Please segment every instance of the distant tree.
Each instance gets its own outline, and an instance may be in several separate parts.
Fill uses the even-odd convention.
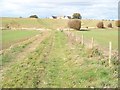
[[[102,21],[105,21],[103,18]]]
[[[52,16],[53,19],[57,19],[57,16]]]
[[[18,18],[23,18],[21,16]]]
[[[38,18],[38,16],[36,15],[31,15],[30,18]]]
[[[71,16],[67,16],[69,20],[70,18],[71,20]]]
[[[73,19],[82,19],[82,17],[80,13],[74,13],[73,15]]]

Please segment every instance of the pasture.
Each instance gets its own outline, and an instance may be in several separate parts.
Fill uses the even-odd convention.
[[[27,31],[23,30],[3,30],[2,33],[2,40],[1,39],[0,41],[2,41],[2,50],[3,49],[7,48],[11,45],[18,42],[21,42],[35,35],[40,33],[40,31],[32,30],[33,31],[25,30]],[[0,45],[1,45],[1,44],[0,43]]]
[[[107,27],[108,23],[112,23],[113,27],[117,27],[115,25],[115,21],[107,20],[95,20],[83,19],[82,22],[82,26],[85,27],[96,27],[96,24],[101,21],[103,21],[105,27]]]
[[[67,26],[67,24],[68,20],[66,19],[49,19],[43,18],[45,19],[40,18],[42,19],[28,18],[6,18],[8,17],[4,18],[6,17],[2,18],[2,24],[4,28],[6,24],[11,24],[11,28],[13,26],[14,27],[18,27],[19,28],[23,27],[26,28],[24,27],[29,28],[27,27],[31,28],[35,28],[33,27],[38,28],[49,28],[53,29],[60,28],[66,28]],[[100,21],[101,21],[103,20],[95,20],[83,19],[82,21],[81,19],[82,25],[82,27],[96,27],[96,24]],[[108,21],[102,21],[104,22],[105,25],[104,26],[106,27],[108,23],[112,23],[113,27],[117,27],[115,25],[115,21],[110,21],[106,20]]]
[[[58,19],[60,20],[56,19],[58,20],[54,19],[41,19],[27,18],[4,18],[2,19],[3,23],[3,27],[5,27],[6,24],[10,24],[12,26],[10,27],[15,27],[16,26],[18,28],[46,28],[55,29],[61,27],[67,27],[67,20]]]
[[[118,87],[118,61],[117,54],[113,54],[111,60],[111,67],[109,64],[108,56],[104,56],[104,54],[99,50],[95,47],[91,48],[86,47],[86,46],[79,43],[72,37],[67,35],[66,32],[68,31],[61,31],[56,29],[61,28],[67,28],[67,24],[68,20],[56,19],[39,19],[19,18],[3,18],[3,26],[6,26],[4,25],[12,22],[12,21],[16,22],[13,24],[9,24],[12,26],[10,27],[14,27],[15,23],[17,23],[17,26],[19,22],[19,30],[6,30],[2,30],[2,44],[5,48],[1,54],[0,55],[1,59],[2,58],[0,66],[4,67],[0,70],[0,74],[2,72],[3,79],[0,82],[0,86],[1,84],[3,88],[92,88],[92,87],[96,88],[111,87],[113,88]],[[76,35],[77,36],[81,37],[81,35],[85,35],[84,36],[85,41],[90,40],[93,36],[95,41],[99,46],[104,48],[108,47],[108,42],[111,41],[113,46],[112,49],[114,50],[118,49],[118,31],[115,26],[115,28],[109,29],[108,28],[102,29],[88,29],[88,31],[81,31],[71,30],[70,32]],[[39,30],[20,30],[21,27],[40,28],[44,28],[44,30],[43,31]],[[88,22],[83,20],[84,25],[81,27],[86,27],[88,23]],[[95,27],[95,23],[89,26],[94,27]],[[9,48],[11,44],[14,47]],[[51,30],[46,30],[49,29]],[[20,44],[15,44],[18,43]]]
[[[56,88],[65,87],[69,87],[73,88],[78,87],[93,87],[91,86],[98,87],[105,87],[103,86],[116,87],[117,85],[117,78],[113,78],[113,77],[117,77],[113,75],[117,75],[114,64],[112,68],[109,68],[107,61],[101,56],[101,61],[98,61],[99,54],[95,53],[91,58],[89,57],[90,53],[87,52],[84,47],[78,44],[74,44],[73,45],[71,41],[68,41],[68,39],[63,32],[57,31],[56,32],[52,32],[49,38],[47,38],[39,44],[38,45],[34,50],[26,54],[25,54],[24,58],[19,55],[23,55],[22,53],[25,53],[26,51],[19,49],[15,49],[20,47],[21,46],[15,47],[14,47],[9,51],[10,52],[3,55],[3,64],[7,64],[4,66],[11,67],[6,72],[6,68],[4,69],[3,76],[4,77],[2,81],[3,85],[3,87],[28,87],[32,88],[41,87],[47,88],[48,87]],[[11,55],[9,60],[8,58],[9,63],[6,63],[7,55]],[[28,43],[27,45],[21,49],[26,49],[29,45]],[[16,57],[13,56],[16,55]],[[15,58],[18,57],[20,58]]]
[[[117,28],[112,28],[114,29],[91,29],[87,31],[82,30],[84,31],[75,31],[77,30],[73,31],[73,32],[79,36],[81,37],[83,35],[85,39],[90,40],[92,39],[92,36],[94,38],[95,42],[96,43],[102,46],[103,47],[108,48],[109,42],[110,40],[112,43],[113,50],[114,49],[118,49],[118,32]]]

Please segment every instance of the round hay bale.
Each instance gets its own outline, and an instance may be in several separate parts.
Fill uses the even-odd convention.
[[[81,21],[77,19],[71,19],[73,20],[69,20],[68,23],[68,27],[71,28],[78,30],[80,30],[81,26]]]
[[[110,23],[106,26],[108,26],[108,28],[112,28],[112,23]]]
[[[120,27],[120,20],[117,20],[115,23],[116,26],[119,27]]]
[[[97,25],[98,28],[104,28],[104,26],[103,22],[98,22]]]

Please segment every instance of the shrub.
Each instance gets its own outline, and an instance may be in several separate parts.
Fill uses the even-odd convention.
[[[115,23],[117,27],[120,27],[120,20],[117,20]]]
[[[97,25],[98,28],[104,28],[104,26],[103,22],[99,22]]]
[[[10,29],[10,25],[9,24],[5,24],[4,30],[5,29]]]
[[[23,18],[21,16],[18,18]]]
[[[110,23],[106,26],[108,26],[108,28],[112,28],[112,23]]]
[[[38,18],[38,16],[36,15],[31,15],[30,18]]]
[[[81,19],[82,18],[80,14],[81,13],[74,13],[73,15],[73,19]]]
[[[68,25],[69,28],[71,28],[75,29],[80,30],[81,26],[81,21],[76,19],[77,20],[69,20]]]

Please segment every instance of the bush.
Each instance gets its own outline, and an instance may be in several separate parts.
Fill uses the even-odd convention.
[[[106,26],[108,26],[108,28],[112,28],[112,23],[110,23]]]
[[[81,26],[81,21],[79,20],[69,20],[68,25],[69,28],[71,28],[75,29],[80,30]]]
[[[120,20],[117,20],[115,23],[117,27],[120,27]]]
[[[5,24],[4,30],[5,29],[10,29],[10,25],[9,24]]]
[[[36,15],[31,15],[30,18],[38,18],[38,16]]]
[[[18,18],[23,18],[21,16]]]
[[[80,14],[81,13],[74,13],[73,15],[73,19],[81,19],[82,18]]]
[[[104,28],[104,26],[103,22],[99,22],[97,25],[98,28]]]

